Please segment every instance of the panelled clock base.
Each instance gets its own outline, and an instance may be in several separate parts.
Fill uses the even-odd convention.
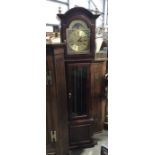
[[[70,137],[70,147],[71,149],[82,148],[88,147],[92,147],[97,143],[90,137],[93,135],[92,126],[94,122],[93,119],[85,119],[84,121],[84,119],[81,121],[71,121],[69,127],[70,135],[69,139]]]

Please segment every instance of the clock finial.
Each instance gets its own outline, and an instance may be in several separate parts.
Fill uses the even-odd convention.
[[[61,7],[58,7],[58,13],[61,14],[62,10],[61,11]]]
[[[99,12],[97,7],[96,6],[95,13],[98,14],[98,12]]]

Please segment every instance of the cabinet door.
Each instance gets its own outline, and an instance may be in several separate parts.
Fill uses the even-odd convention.
[[[74,64],[68,64],[67,67],[67,76],[68,82],[67,80],[68,86],[68,93],[69,109],[70,119],[75,119],[87,117],[89,113],[89,107],[90,89],[90,64],[84,63],[76,63]]]

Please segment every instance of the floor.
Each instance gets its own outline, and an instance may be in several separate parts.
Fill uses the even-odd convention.
[[[108,131],[104,130],[102,133],[96,134],[95,134],[93,138],[96,140],[97,140],[97,145],[93,146],[95,147],[79,150],[73,151],[72,150],[71,155],[100,155],[101,148],[101,144],[102,145],[104,144],[108,146]]]

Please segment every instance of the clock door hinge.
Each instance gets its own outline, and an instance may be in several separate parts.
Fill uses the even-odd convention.
[[[51,138],[51,142],[56,142],[57,140],[56,131],[55,130],[51,130],[50,133]]]
[[[46,84],[48,85],[52,85],[52,71],[47,71],[46,74]]]

